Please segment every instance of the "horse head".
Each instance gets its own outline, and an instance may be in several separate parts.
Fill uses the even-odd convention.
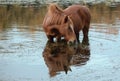
[[[74,25],[70,17],[68,16],[66,16],[63,21],[63,25],[62,23],[61,25],[60,29],[61,27],[61,32],[64,36],[64,37],[68,44],[75,43],[76,41],[76,35],[74,31]]]

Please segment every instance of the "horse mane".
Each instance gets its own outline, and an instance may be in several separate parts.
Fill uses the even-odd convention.
[[[60,24],[64,23],[66,16],[63,11],[57,4],[53,3],[49,5],[47,14],[44,20],[43,25],[47,26],[54,25],[62,25]]]

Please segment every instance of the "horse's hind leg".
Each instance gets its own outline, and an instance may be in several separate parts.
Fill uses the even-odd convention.
[[[89,45],[89,38],[88,37],[89,27],[86,27],[86,26],[82,29],[83,33],[83,37],[82,44]]]

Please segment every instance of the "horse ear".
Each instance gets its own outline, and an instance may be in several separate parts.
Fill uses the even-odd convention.
[[[64,23],[67,23],[68,21],[72,23],[73,23],[71,18],[69,16],[65,16],[64,21]]]
[[[69,21],[71,26],[74,26],[72,19],[68,16],[68,21]]]
[[[72,25],[73,25],[73,21],[72,20],[69,16],[65,16],[63,22],[64,23],[68,23],[68,22]]]
[[[73,23],[72,19],[68,16],[67,16],[69,21],[72,23]]]
[[[65,16],[64,23],[68,22],[68,16]]]

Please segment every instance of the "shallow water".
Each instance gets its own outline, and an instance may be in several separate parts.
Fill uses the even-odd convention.
[[[89,40],[90,45],[89,46],[79,45],[79,46],[74,48],[74,47],[67,46],[63,43],[59,43],[59,44],[56,43],[52,44],[47,43],[47,39],[45,34],[42,29],[42,23],[44,16],[46,12],[46,8],[21,8],[16,6],[8,8],[4,7],[0,7],[0,81],[74,81],[120,81],[119,72],[120,74],[120,52],[119,54],[120,46],[120,41],[119,43],[120,37],[120,6],[119,6],[115,8],[106,7],[105,5],[96,5],[90,7],[90,10],[92,14],[91,28],[90,29],[89,36],[90,42]],[[82,38],[82,33],[80,33],[80,41]]]

